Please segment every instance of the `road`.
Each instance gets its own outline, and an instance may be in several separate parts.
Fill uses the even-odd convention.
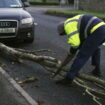
[[[47,72],[43,67],[42,68],[39,64],[27,61],[24,61],[24,63],[20,64],[19,63],[8,60],[9,61],[2,59],[7,65],[6,70],[16,81],[18,81],[26,79],[28,77],[35,77],[39,80],[37,81],[32,83],[28,83],[23,86],[23,87],[32,97],[34,99],[40,103],[42,105],[96,105],[96,103],[92,101],[92,99],[90,96],[86,95],[84,90],[76,85],[74,83],[72,87],[69,87],[56,85],[54,81],[50,79],[49,80],[50,74],[51,73]],[[22,44],[14,46],[17,47],[30,50],[35,49],[49,49],[55,52],[56,52],[56,54],[52,54],[44,53],[51,56],[57,57],[62,60],[66,55],[67,50],[69,49],[69,45],[66,42],[66,37],[62,37],[58,36],[56,29],[57,24],[62,20],[65,20],[65,18],[58,17],[45,15],[42,11],[33,7],[31,9],[31,7],[28,9],[30,13],[31,13],[38,25],[36,28],[36,32],[35,39],[34,43],[30,44]],[[102,65],[103,78],[105,78],[105,69],[104,71],[105,58],[104,53],[105,49],[102,45],[102,59],[103,57],[102,61],[101,59]],[[92,68],[90,65],[90,60],[81,71],[82,72],[90,73]],[[105,105],[105,102],[103,102],[103,105]]]

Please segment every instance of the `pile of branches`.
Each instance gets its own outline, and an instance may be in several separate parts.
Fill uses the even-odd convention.
[[[5,57],[9,57],[14,60],[15,58],[15,61],[27,60],[37,63],[44,67],[44,68],[50,72],[51,72],[51,74],[56,72],[56,70],[60,67],[61,63],[61,61],[55,58],[50,56],[38,55],[36,54],[39,52],[50,51],[48,50],[41,50],[29,51],[21,49],[9,47],[5,45],[2,43],[0,43],[0,53],[4,55]],[[98,105],[102,105],[100,101],[100,97],[99,96],[105,97],[105,80],[99,79],[101,78],[96,78],[96,77],[81,73],[80,72],[76,78],[75,76],[75,79],[73,81],[75,84],[85,89],[85,92],[91,96],[92,96],[94,102],[95,101]],[[60,73],[59,72],[59,77],[64,77],[64,76],[67,72],[68,68],[67,70],[68,67],[64,67]]]

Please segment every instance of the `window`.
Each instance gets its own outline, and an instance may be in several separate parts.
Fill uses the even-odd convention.
[[[0,8],[17,8],[22,7],[22,4],[20,0],[0,0]]]

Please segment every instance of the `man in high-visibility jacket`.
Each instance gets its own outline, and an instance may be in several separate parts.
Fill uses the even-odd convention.
[[[65,78],[61,80],[59,80],[55,83],[65,84],[72,83],[72,82],[74,78],[78,73],[80,70],[84,65],[89,58],[92,57],[92,65],[95,67],[92,73],[97,76],[100,76],[101,73],[100,68],[100,50],[99,46],[105,41],[105,24],[102,20],[95,16],[84,14],[82,15],[78,15],[68,19],[65,21],[60,23],[57,28],[58,30],[59,35],[67,35],[68,37],[68,44],[70,44],[71,45],[70,50],[70,52],[62,64],[59,68],[58,71],[68,63],[74,56],[76,54],[76,57],[74,60],[73,64],[71,66],[70,70],[67,74]],[[76,53],[77,51],[78,49],[78,51],[77,55]]]

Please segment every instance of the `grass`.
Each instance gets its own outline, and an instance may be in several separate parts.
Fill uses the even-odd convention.
[[[105,13],[93,12],[89,11],[77,10],[48,10],[48,12],[52,12],[61,13],[67,15],[65,14],[70,15],[68,14],[72,15],[83,14],[89,14],[97,16],[101,18],[105,18]]]

